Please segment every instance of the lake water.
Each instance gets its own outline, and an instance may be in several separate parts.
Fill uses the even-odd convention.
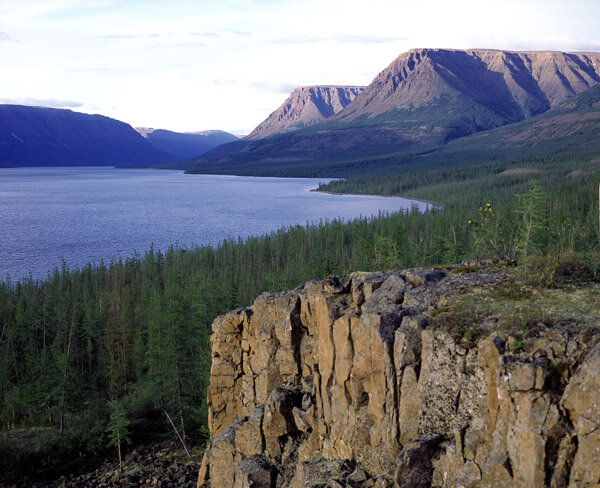
[[[323,180],[194,175],[186,175],[179,171],[86,167],[78,168],[0,168],[0,277],[10,276],[13,281],[30,275],[36,279],[42,279],[64,259],[71,269],[93,262],[145,253],[151,245],[164,251],[171,244],[187,247],[195,245],[217,245],[225,239],[265,234],[290,225],[312,223],[339,218],[345,220],[408,209],[415,205],[424,210],[427,204],[394,197],[335,195],[311,192]]]

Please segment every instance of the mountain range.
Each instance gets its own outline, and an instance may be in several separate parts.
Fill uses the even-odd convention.
[[[217,146],[238,140],[239,138],[225,131],[217,130],[211,130],[196,132],[183,133],[160,129],[135,127],[135,130],[148,140],[149,143],[157,149],[175,156],[180,159],[186,159],[199,156]]]
[[[165,165],[205,173],[302,176],[342,176],[374,170],[388,170],[400,164],[431,161],[464,151],[495,158],[516,151],[548,151],[576,140],[587,149],[593,146],[592,136],[598,123],[597,116],[598,91],[593,89],[600,83],[600,53],[582,52],[427,49],[413,49],[400,55],[367,86],[305,86],[295,89],[282,105],[242,140],[220,130],[185,134],[159,129],[140,128],[136,130],[127,124],[107,117],[51,108],[0,105],[0,166],[35,165]]]
[[[164,163],[177,159],[172,155],[158,150],[126,123],[100,115],[90,115],[63,109],[14,105],[0,105],[0,166],[45,166],[68,165],[124,165],[135,166]]]
[[[344,176],[348,166],[361,159],[392,154],[424,154],[438,151],[452,141],[493,129],[530,120],[560,106],[568,112],[570,107],[561,104],[600,83],[600,53],[569,53],[550,51],[530,51],[414,49],[400,55],[345,107],[319,123],[293,131],[288,130],[292,121],[278,118],[279,125],[287,128],[279,132],[274,124],[268,124],[273,115],[260,125],[264,134],[270,126],[271,136],[218,147],[203,156],[190,171],[201,172],[304,175],[316,174],[323,175],[324,168],[338,168],[324,172],[331,176]],[[300,107],[288,106],[286,114],[298,113]],[[297,97],[290,97],[289,101],[300,105],[305,102]],[[573,114],[570,120],[575,123],[582,116]],[[562,117],[562,124],[569,120]]]
[[[144,129],[134,130],[129,124],[101,115],[91,115],[63,109],[14,105],[0,105],[0,166],[8,167],[17,166],[98,165],[145,166],[165,163],[199,156],[217,145],[236,140],[237,137],[222,131],[209,131],[194,133],[180,133],[164,130]]]

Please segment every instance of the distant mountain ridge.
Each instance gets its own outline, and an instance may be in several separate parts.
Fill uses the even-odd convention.
[[[319,147],[318,151],[308,152],[311,143],[315,143],[318,134],[301,131],[293,137],[275,136],[269,139],[271,143],[270,152],[258,152],[265,147],[248,147],[236,155],[205,160],[200,164],[186,168],[189,172],[220,174],[233,174],[254,176],[339,177],[361,176],[370,173],[389,173],[397,170],[404,171],[403,166],[445,167],[480,162],[485,163],[505,161],[567,161],[600,162],[600,83],[539,115],[517,122],[452,140],[446,144],[424,150],[419,146],[403,150],[385,152],[385,147],[392,147],[392,141],[378,138],[370,143],[364,134],[377,135],[389,133],[380,128],[380,132],[355,130],[365,136],[363,143],[368,145],[368,150],[359,155],[353,152],[349,158],[332,151],[326,154],[324,147]],[[273,147],[282,152],[285,146],[288,154],[298,154],[295,160],[274,157]],[[322,140],[327,136],[349,134],[350,130],[340,131],[318,131]],[[301,152],[291,153],[291,147],[305,147],[304,157],[300,157]]]
[[[96,165],[116,165],[139,166],[169,162],[178,158],[155,148],[128,124],[102,115],[91,115],[63,109],[14,105],[0,105],[0,166],[9,167],[17,166]]]
[[[313,126],[337,114],[353,101],[366,87],[360,86],[351,86],[317,85],[315,86],[302,86],[295,89],[279,108],[270,114],[268,118],[256,127],[245,139],[249,140],[260,139],[272,135]]]
[[[227,133],[180,134],[164,130],[141,129],[147,140],[127,124],[104,116],[83,114],[67,110],[0,104],[0,166],[77,164],[154,165],[201,156],[196,162],[188,161],[179,166],[203,172],[243,174],[247,165],[265,164],[265,175],[271,165],[276,165],[278,170],[302,166],[301,175],[306,176],[308,166],[312,165],[315,174],[323,175],[324,168],[339,168],[327,175],[339,175],[346,162],[394,154],[428,154],[470,135],[526,121],[554,108],[600,84],[600,52],[506,51],[486,49],[414,49],[400,55],[366,87],[350,86],[313,86],[296,88],[289,98],[247,137],[240,140]],[[567,125],[584,117],[580,111],[556,119],[553,138],[563,130],[577,131]],[[531,129],[531,137],[544,138],[551,134],[547,121]],[[201,137],[212,138],[212,148],[196,144]],[[498,144],[516,144],[515,135]],[[527,136],[522,134],[520,141],[527,143]],[[585,125],[597,123],[593,117]]]
[[[434,104],[444,109],[453,103],[439,103],[445,99],[458,102],[462,107],[461,117],[473,117],[475,123],[485,128],[519,121],[543,112],[600,82],[600,53],[568,53],[552,51],[527,51],[424,49],[413,49],[401,55],[382,71],[356,100],[331,120],[349,123],[361,119],[363,123],[381,117],[390,122],[405,119],[405,112],[416,114],[424,108],[435,112]]]
[[[215,152],[213,159],[199,160],[196,165],[197,171],[243,173],[246,166],[265,163],[265,172],[276,162],[278,174],[293,166],[303,166],[297,174],[308,175],[306,168],[313,165],[315,174],[341,175],[339,170],[326,172],[324,168],[345,167],[343,160],[354,161],[362,158],[401,152],[417,154],[436,150],[450,142],[472,134],[519,122],[541,114],[600,83],[600,53],[568,53],[552,51],[507,51],[484,49],[457,50],[449,49],[414,49],[400,55],[343,109],[320,123],[304,129],[279,133],[238,146],[232,146],[229,155],[224,151]]]
[[[225,131],[215,130],[211,130],[183,133],[160,129],[138,127],[134,128],[157,149],[174,155],[182,159],[197,157],[217,146],[238,140],[239,138]]]

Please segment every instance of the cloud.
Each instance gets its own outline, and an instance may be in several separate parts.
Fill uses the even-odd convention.
[[[141,34],[137,35],[125,34],[116,34],[104,35],[100,36],[100,39],[111,40],[117,40],[140,39],[151,39],[162,38],[161,34],[153,33],[149,34]]]
[[[573,51],[586,52],[600,52],[600,40],[583,39],[566,36],[539,36],[534,38],[510,36],[487,36],[485,37],[465,37],[458,47],[477,48],[484,48],[484,47],[509,50],[540,50],[544,51],[553,50],[567,52]]]
[[[574,51],[595,52],[600,52],[600,42],[581,42],[579,43],[574,43],[572,48],[570,49]]]
[[[4,32],[0,32],[0,42],[4,42],[15,41],[15,39],[11,37],[8,33]]]
[[[235,30],[227,29],[226,28],[225,32],[238,36],[248,37],[253,35],[251,32]]]
[[[20,98],[6,99],[0,98],[0,103],[5,104],[21,105],[46,107],[55,108],[75,108],[82,107],[83,103],[75,101],[68,100],[46,99],[42,99],[30,98],[26,97],[24,98]]]
[[[152,47],[173,48],[186,48],[205,47],[208,45],[204,42],[200,41],[195,42],[193,41],[190,41],[186,42],[181,42],[170,45],[160,45],[150,46]]]
[[[216,86],[234,86],[247,87],[258,90],[261,92],[267,92],[284,94],[289,95],[294,89],[298,87],[298,84],[275,81],[264,81],[260,80],[252,81],[247,81],[237,78],[213,79],[211,83]]]
[[[281,81],[264,81],[262,80],[248,81],[237,79],[222,79],[218,80],[213,80],[213,84],[217,86],[223,86],[248,88],[258,93],[267,93],[288,96],[297,88],[301,85],[297,83],[292,83]]]
[[[394,36],[361,35],[349,34],[334,34],[330,36],[301,35],[270,40],[268,41],[280,44],[312,44],[330,42],[344,44],[382,44],[408,40],[408,37]]]
[[[249,37],[253,35],[248,32],[225,29],[223,33],[207,31],[208,32],[192,31],[188,33],[188,40],[184,40],[170,44],[160,43],[149,47],[177,48],[202,47],[206,47],[211,40],[222,40],[226,38],[237,37]]]
[[[212,38],[218,38],[222,37],[217,33],[213,32],[202,32],[192,31],[194,32],[190,32],[190,35],[195,37]]]
[[[246,85],[252,88],[258,89],[263,92],[271,92],[289,95],[299,85],[290,83],[281,82],[255,81],[253,82],[247,82]]]
[[[338,34],[332,39],[336,42],[345,43],[378,44],[389,43],[408,40],[409,38],[405,37],[395,36],[390,37],[382,36],[369,36]]]
[[[104,66],[84,66],[80,67],[64,66],[60,67],[64,72],[73,74],[116,75],[148,74],[152,72],[151,70],[147,69],[144,70],[140,69],[127,69]]]
[[[528,44],[534,45],[539,49],[554,49],[564,51],[573,51],[596,52],[600,51],[600,41],[596,41],[579,39],[562,36],[563,37],[549,38],[533,41]]]
[[[111,35],[104,35],[99,37],[102,39],[113,40],[130,39],[137,38],[141,36],[130,35],[118,34],[113,34]]]

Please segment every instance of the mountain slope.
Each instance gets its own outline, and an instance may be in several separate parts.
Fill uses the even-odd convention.
[[[485,50],[416,49],[402,54],[374,79],[370,85],[340,112],[317,125],[302,130],[279,134],[260,140],[253,140],[233,154],[220,154],[209,160],[197,161],[198,171],[220,171],[234,173],[259,162],[275,167],[277,173],[301,174],[291,167],[301,165],[322,168],[340,166],[340,161],[374,157],[391,153],[424,153],[437,150],[451,141],[476,133],[529,119],[600,83],[600,53],[520,52]],[[336,169],[326,175],[340,175]],[[270,174],[265,168],[260,174]]]
[[[492,117],[498,117],[506,123],[513,122],[541,113],[600,82],[600,53],[569,53],[546,51],[457,50],[439,49],[415,49],[402,54],[380,73],[355,102],[335,118],[349,122],[365,116],[369,119],[397,110],[415,111],[421,107],[429,106],[443,97],[458,98],[467,97],[473,105],[478,105]]]
[[[485,162],[520,160],[585,161],[600,160],[600,83],[578,95],[535,117],[453,140],[447,144],[427,149],[409,146],[394,150],[392,138],[384,139],[364,140],[365,148],[362,156],[356,149],[345,156],[320,147],[321,153],[329,156],[311,159],[310,144],[315,142],[315,134],[296,133],[288,135],[287,153],[297,155],[295,160],[271,157],[258,160],[259,148],[249,151],[253,144],[233,157],[222,157],[199,164],[191,171],[233,174],[295,176],[317,176],[344,177],[371,174],[386,174],[402,172],[420,167],[437,167]],[[265,148],[267,140],[280,150],[286,146],[283,136],[276,136],[264,141],[261,147]],[[385,135],[384,128],[374,127],[367,131],[357,128],[352,130],[364,136],[376,134]],[[350,134],[351,128],[344,131],[319,132],[321,137],[346,134]],[[302,159],[300,148],[303,144],[307,152]],[[297,152],[289,152],[295,147]]]
[[[428,176],[422,176],[419,184],[435,186],[431,195],[419,198],[436,199],[440,186],[477,177],[487,177],[491,174],[522,175],[527,179],[551,171],[563,176],[596,170],[600,163],[600,83],[544,113],[526,120],[457,139],[435,150],[418,153],[401,153],[378,156],[346,163],[345,173],[356,178],[326,187],[326,191],[353,193],[377,193],[385,185],[387,194],[393,194],[392,188],[404,187],[397,192],[407,194],[405,175],[419,173],[431,175],[444,171],[444,178],[435,180]]]
[[[180,158],[185,159],[196,157],[203,154],[217,146],[238,140],[237,137],[224,131],[216,130],[212,130],[189,133],[180,133],[162,129],[144,128],[135,128],[135,130],[148,140],[152,146],[161,151],[172,154]]]
[[[0,166],[98,165],[121,165],[136,166],[163,163],[176,159],[173,155],[167,154],[156,149],[130,126],[123,122],[100,115],[91,115],[60,109],[11,105],[0,105]]]
[[[383,124],[397,126],[405,136],[417,143],[444,143],[453,139],[484,130],[520,121],[544,112],[565,100],[582,92],[600,82],[600,53],[568,53],[544,51],[539,52],[527,51],[415,49],[401,55],[382,72],[352,104],[331,120],[346,125],[376,125]]]
[[[467,153],[478,155],[481,159],[495,160],[520,157],[557,158],[564,154],[571,158],[586,160],[600,157],[600,83],[577,96],[567,100],[547,112],[521,122],[508,125],[453,141],[438,151],[433,151],[429,157],[441,160]]]
[[[305,128],[319,123],[340,112],[358,96],[366,88],[358,86],[304,86],[296,88],[278,109],[270,114],[268,118],[256,127],[245,139],[251,140],[259,139],[279,133]]]

